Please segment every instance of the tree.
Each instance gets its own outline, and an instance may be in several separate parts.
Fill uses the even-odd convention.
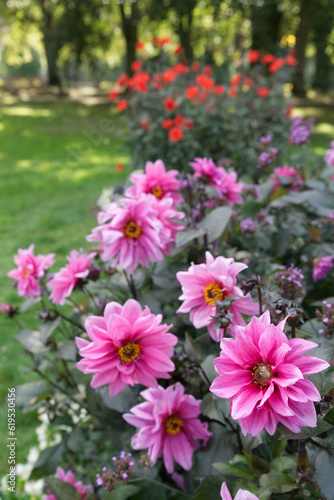
[[[126,46],[126,70],[127,74],[132,75],[132,69],[131,64],[135,61],[136,57],[136,44],[138,40],[138,24],[140,17],[140,13],[137,0],[131,1],[123,0],[118,3],[119,9],[121,16],[121,23],[123,34],[125,40]]]
[[[280,28],[282,17],[282,12],[279,10],[280,0],[266,0],[261,4],[253,3],[251,6],[252,39],[252,48],[258,50],[267,51],[265,52],[275,53],[280,39]]]
[[[330,85],[332,65],[328,53],[327,54],[328,40],[329,36],[333,28],[334,22],[334,2],[331,0],[318,0],[318,7],[316,15],[311,17],[311,25],[313,33],[313,39],[316,49],[316,60],[315,58],[316,65],[313,83],[314,87],[324,91],[328,89]]]

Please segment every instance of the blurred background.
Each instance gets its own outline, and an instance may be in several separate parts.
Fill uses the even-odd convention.
[[[334,86],[333,62],[334,58],[334,1],[327,0],[136,0],[2,0],[0,7],[0,76],[1,88],[10,92],[19,92],[22,88],[38,90],[42,93],[47,85],[59,87],[61,92],[66,92],[66,87],[91,84],[102,90],[106,88],[107,82],[113,81],[124,71],[131,74],[131,64],[136,58],[141,49],[141,44],[145,42],[145,58],[154,57],[163,44],[172,53],[172,47],[182,46],[184,57],[190,62],[195,59],[233,73],[233,65],[245,50],[252,48],[278,55],[288,47],[296,51],[297,64],[293,78],[293,90],[296,95],[304,95],[307,90],[314,89],[325,92]]]

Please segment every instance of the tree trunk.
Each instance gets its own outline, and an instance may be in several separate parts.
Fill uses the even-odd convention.
[[[120,10],[122,22],[122,29],[126,44],[126,72],[128,75],[132,75],[133,71],[131,67],[132,63],[136,60],[136,49],[135,47],[138,40],[138,23],[140,15],[137,3],[136,0],[131,3],[131,9],[129,18],[125,14],[123,2],[118,4]]]
[[[261,6],[252,5],[251,10],[252,36],[252,48],[258,50],[267,51],[265,52],[275,53],[279,40],[279,33],[282,14],[278,9],[280,1],[278,0],[265,0]]]
[[[43,14],[43,27],[42,25],[43,39],[44,47],[47,61],[48,73],[48,84],[51,85],[60,86],[61,82],[59,76],[57,64],[57,60],[59,49],[56,39],[55,35],[56,35],[52,27],[52,13],[46,7],[45,0],[40,0],[40,3]]]
[[[334,18],[334,9],[333,5],[329,1],[322,3],[316,15],[312,16],[311,24],[313,29],[314,38],[313,39],[316,47],[315,72],[312,84],[316,88],[325,91],[329,89],[331,80],[332,65],[329,56],[326,52],[329,36],[332,30]]]
[[[292,84],[293,82],[293,91],[294,95],[302,97],[306,95],[305,88],[305,81],[304,76],[306,57],[306,47],[307,43],[310,24],[309,13],[310,15],[310,0],[301,0],[300,9],[300,20],[297,31],[296,36],[296,46],[295,44],[297,63],[294,74]]]
[[[182,16],[180,16],[179,21],[178,30],[177,30],[180,40],[180,45],[183,47],[184,55],[188,63],[193,60],[193,50],[191,38],[192,38],[192,22],[193,18],[192,11],[191,11],[186,14]]]

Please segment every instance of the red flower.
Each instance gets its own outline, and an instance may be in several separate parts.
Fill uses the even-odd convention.
[[[122,163],[118,163],[115,168],[116,172],[121,172],[123,169],[124,165]]]
[[[193,85],[192,85],[188,87],[185,92],[185,97],[188,99],[193,99],[197,96],[199,92],[199,88]]]
[[[139,42],[136,42],[135,47],[137,50],[141,50],[144,49],[145,45],[145,43],[141,41],[137,41]]]
[[[168,135],[169,140],[173,142],[177,142],[183,139],[183,133],[182,129],[176,126],[174,126],[169,130]]]
[[[146,120],[142,120],[140,123],[141,128],[145,130],[148,130],[149,128],[149,121],[147,118]]]
[[[215,83],[214,79],[209,77],[209,76],[203,74],[199,74],[196,78],[196,83],[202,87],[204,91],[209,91],[214,87]]]
[[[183,53],[183,49],[181,45],[179,45],[175,48],[174,52],[177,56],[178,55]]]
[[[228,95],[233,98],[236,98],[238,94],[238,93],[235,87],[233,86],[231,86],[228,91]]]
[[[281,68],[284,66],[285,62],[284,58],[276,58],[270,65],[268,68],[268,71],[271,73],[275,73]]]
[[[230,83],[231,86],[236,86],[240,83],[241,79],[242,81],[243,73],[238,73],[233,77],[231,78]]]
[[[292,55],[290,54],[288,54],[285,59],[286,63],[290,66],[296,66],[298,63],[297,59]]]
[[[219,84],[214,87],[214,94],[218,95],[222,95],[225,91],[225,89],[224,85]]]
[[[111,90],[109,93],[108,98],[112,101],[118,98],[120,94],[119,92],[115,90]]]
[[[251,49],[248,53],[247,55],[248,61],[252,64],[258,61],[259,59],[259,51],[254,49]]]
[[[204,66],[202,69],[202,73],[206,75],[211,76],[213,73],[213,68],[210,66]]]
[[[140,92],[146,92],[147,90],[147,85],[150,79],[150,76],[148,72],[143,71],[139,71],[133,75],[132,79],[128,81],[128,86],[133,88],[135,91]]]
[[[154,45],[158,47],[161,47],[171,42],[171,39],[168,37],[163,37],[159,39],[160,38],[154,37],[152,39],[153,46]]]
[[[204,92],[201,92],[198,96],[198,98],[200,102],[204,102],[206,100],[207,96]]]
[[[129,77],[126,73],[124,73],[116,80],[117,84],[121,86],[126,86],[128,85]]]
[[[127,109],[128,107],[128,102],[124,99],[120,101],[116,104],[116,107],[118,111],[123,111]]]
[[[288,117],[290,117],[294,108],[292,105],[289,105],[286,110],[285,112],[285,116]]]
[[[257,95],[261,98],[264,98],[268,96],[270,92],[270,89],[267,87],[258,87],[256,90]]]
[[[137,60],[135,61],[131,64],[131,67],[134,72],[135,71],[139,71],[142,67],[142,62]]]
[[[191,69],[193,72],[197,72],[200,68],[200,63],[198,62],[194,62],[191,67]]]
[[[245,85],[249,86],[249,87],[253,85],[253,80],[252,78],[247,76],[246,78],[245,76],[244,83]]]
[[[177,76],[173,68],[169,68],[165,70],[163,74],[163,78],[165,83],[170,83],[176,80]]]
[[[184,74],[188,72],[188,67],[185,65],[181,63],[178,63],[174,65],[174,71],[178,74]]]
[[[173,126],[174,123],[172,119],[165,119],[161,124],[162,127],[166,129],[167,129]]]
[[[193,120],[189,119],[185,121],[185,124],[184,124],[187,129],[188,129],[192,128],[194,124]]]
[[[175,126],[181,126],[183,124],[184,120],[184,116],[182,115],[178,115],[174,118],[174,122]]]
[[[261,59],[261,62],[266,65],[266,64],[270,64],[274,62],[276,58],[275,57],[274,55],[268,53],[268,54],[263,55]]]
[[[164,106],[166,111],[169,112],[170,112],[178,108],[178,106],[175,102],[173,98],[169,97],[164,99]]]

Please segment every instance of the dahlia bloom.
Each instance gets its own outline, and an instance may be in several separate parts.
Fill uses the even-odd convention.
[[[275,434],[278,421],[295,433],[300,433],[300,427],[316,427],[317,423],[314,401],[318,401],[322,398],[315,386],[304,375],[321,372],[330,365],[326,362],[309,355],[300,355],[310,349],[317,347],[315,343],[299,338],[293,338],[289,340],[283,331],[285,320],[281,322],[276,326],[270,323],[270,312],[267,311],[259,317],[253,316],[251,322],[245,327],[236,327],[236,339],[222,339],[220,357],[214,360],[215,368],[219,375],[212,384],[209,390],[219,397],[230,399],[230,409],[232,418],[239,421],[243,434],[257,435],[265,428],[271,435]]]
[[[161,324],[162,316],[152,314],[147,305],[143,311],[140,305],[134,299],[130,299],[122,306],[115,302],[108,303],[104,311],[104,316],[91,316],[86,319],[85,326],[88,335],[92,342],[76,337],[76,341],[81,359],[75,366],[85,374],[94,373],[91,383],[93,389],[109,384],[109,395],[114,396],[123,390],[126,385],[133,386],[136,382],[148,387],[157,387],[157,378],[170,379],[168,372],[172,371],[176,368],[171,360],[173,353],[173,347],[178,341],[176,336],[168,332],[172,325]]]
[[[153,199],[152,200],[152,205],[153,209],[157,212],[157,218],[161,223],[160,238],[163,245],[163,250],[165,254],[169,254],[170,247],[174,245],[177,233],[181,230],[183,230],[185,226],[176,222],[182,219],[185,217],[185,213],[175,210],[174,205],[174,200],[171,198],[164,198],[160,200],[151,195]]]
[[[217,167],[212,159],[202,158],[197,157],[194,162],[189,163],[195,171],[194,176],[195,179],[199,179],[203,178],[210,185],[215,188],[219,195],[219,198],[224,200],[230,205],[239,204],[243,203],[243,200],[239,193],[243,190],[243,183],[237,183],[237,174],[234,172],[229,173],[222,167]]]
[[[334,255],[330,256],[326,256],[315,259],[313,265],[313,281],[315,282],[325,278],[328,273],[330,272],[334,265],[333,261],[334,257]]]
[[[209,333],[213,340],[220,341],[224,334],[224,329],[219,329],[215,330],[213,317],[217,314],[216,304],[215,300],[221,301],[230,296],[241,297],[231,303],[230,312],[235,315],[227,329],[227,333],[234,334],[235,325],[246,325],[241,313],[254,314],[258,313],[258,304],[253,302],[250,294],[244,296],[242,290],[236,284],[236,277],[238,273],[247,268],[246,264],[235,262],[233,258],[217,257],[215,260],[210,252],[206,252],[206,263],[196,265],[192,263],[191,267],[185,272],[178,272],[176,276],[181,284],[183,293],[178,299],[184,301],[177,312],[185,313],[190,312],[190,320],[197,329],[204,327],[208,328]]]
[[[271,179],[274,183],[272,188],[272,192],[281,186],[286,187],[286,184],[282,180],[284,178],[289,185],[289,187],[292,191],[296,191],[300,190],[304,183],[304,182],[299,172],[293,167],[285,165],[282,167],[278,167],[274,169],[274,173],[272,174]]]
[[[234,499],[235,500],[260,500],[255,495],[246,490],[243,490],[239,489]],[[223,482],[220,493],[221,495],[222,500],[233,500],[225,482]]]
[[[330,144],[331,148],[327,150],[326,149],[325,157],[324,159],[327,166],[331,166],[334,167],[334,141],[331,141]]]
[[[132,408],[130,413],[124,414],[123,418],[130,424],[138,428],[139,432],[132,437],[131,445],[134,450],[148,449],[148,453],[152,462],[156,463],[157,459],[162,455],[167,472],[171,474],[174,470],[173,459],[186,470],[191,470],[193,453],[200,446],[194,439],[202,439],[205,446],[212,433],[207,430],[207,423],[203,423],[197,418],[200,414],[200,406],[201,400],[197,400],[191,395],[184,394],[184,386],[178,382],[174,386],[170,386],[166,389],[160,386],[143,391],[141,395],[146,401]]]
[[[59,272],[54,275],[52,279],[48,282],[48,286],[52,291],[52,292],[49,298],[54,303],[64,305],[66,297],[69,297],[80,279],[86,278],[89,274],[89,268],[96,254],[97,253],[81,254],[77,250],[72,250],[69,257],[67,257],[68,263],[65,267],[61,268]]]
[[[76,481],[74,473],[71,471],[65,472],[59,465],[56,470],[57,477],[64,482],[68,483],[74,487],[83,500],[85,500],[87,491],[93,494],[95,489],[90,485],[84,487],[82,481]],[[55,496],[51,493],[45,497],[45,500],[57,500]]]
[[[179,192],[181,181],[177,179],[178,171],[176,170],[172,170],[166,171],[165,166],[162,160],[158,160],[155,162],[147,162],[145,166],[145,173],[141,174],[139,173],[132,173],[130,179],[134,185],[128,188],[125,193],[125,196],[136,198],[142,193],[146,194],[151,193],[159,199],[162,199],[167,197],[173,199],[175,203],[180,203],[184,201],[183,197]]]
[[[157,211],[152,208],[152,199],[151,195],[143,195],[138,199],[123,198],[120,205],[114,202],[106,206],[103,212],[99,213],[98,217],[98,221],[100,225],[92,230],[92,234],[87,237],[87,241],[102,241],[105,245],[101,254],[101,258],[104,262],[110,259],[115,259],[112,265],[115,267],[119,265],[130,273],[133,273],[139,264],[145,267],[149,267],[149,261],[156,262],[163,260],[164,256],[164,244],[161,240],[160,235],[162,229],[162,224],[158,217]]]
[[[8,272],[7,276],[17,281],[18,295],[23,296],[27,298],[41,295],[41,288],[39,283],[37,280],[44,277],[47,269],[53,265],[55,254],[40,255],[34,256],[34,244],[31,244],[26,250],[18,249],[18,254],[14,256],[14,262],[18,267]]]

